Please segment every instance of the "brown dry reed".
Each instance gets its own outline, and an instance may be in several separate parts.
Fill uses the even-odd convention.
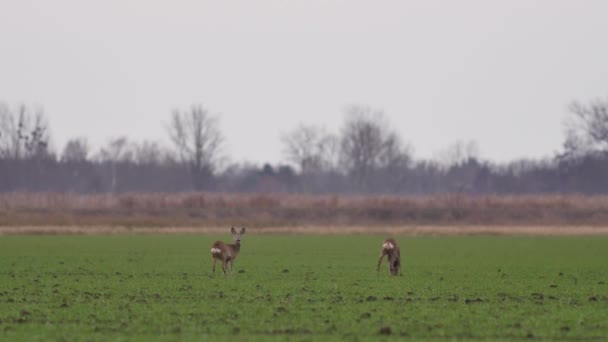
[[[371,227],[412,226],[583,226],[596,227],[608,225],[608,196],[550,195],[520,196],[472,196],[456,194],[402,197],[394,196],[322,196],[271,194],[179,193],[129,193],[117,195],[90,195],[70,193],[2,193],[0,197],[0,226],[69,226],[172,227],[220,227],[245,225],[249,227],[336,227],[359,226]]]

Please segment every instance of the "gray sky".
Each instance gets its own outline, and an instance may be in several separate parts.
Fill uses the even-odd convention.
[[[221,116],[221,127],[228,141],[227,152],[233,160],[278,162],[281,158],[280,135],[301,123],[316,123],[337,131],[344,117],[343,108],[350,103],[366,104],[384,110],[393,127],[414,147],[416,158],[432,157],[457,140],[476,140],[483,157],[499,160],[550,155],[560,149],[563,138],[562,123],[567,114],[567,105],[574,99],[586,100],[608,96],[608,0],[412,1],[267,1],[39,0],[0,0],[0,100],[12,104],[24,103],[43,106],[51,124],[55,145],[61,147],[69,137],[87,136],[96,147],[117,136],[167,141],[164,126],[172,109],[200,103]]]

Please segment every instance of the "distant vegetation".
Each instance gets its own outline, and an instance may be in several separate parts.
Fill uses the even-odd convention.
[[[281,137],[285,162],[278,165],[254,165],[230,161],[223,148],[225,140],[221,132],[219,119],[202,106],[193,106],[187,110],[175,110],[165,123],[172,146],[165,146],[155,141],[134,142],[125,137],[115,137],[97,150],[92,148],[85,137],[70,139],[62,149],[53,148],[48,122],[43,111],[23,106],[13,107],[0,103],[0,192],[71,192],[91,194],[118,194],[132,192],[178,192],[201,191],[231,193],[280,193],[374,195],[421,195],[453,193],[499,195],[522,194],[608,194],[608,100],[596,100],[588,104],[574,103],[571,107],[571,116],[565,124],[566,138],[558,154],[539,160],[520,160],[504,163],[496,163],[480,157],[475,142],[458,142],[448,148],[435,160],[421,160],[414,157],[411,147],[388,122],[382,112],[365,106],[352,106],[347,109],[344,123],[338,132],[330,132],[318,125],[300,125]],[[513,139],[517,139],[517,132],[513,132]]]
[[[284,227],[287,232],[289,227],[319,227],[378,226],[387,227],[421,225],[460,226],[480,225],[597,226],[608,225],[608,197],[602,196],[469,196],[460,194],[411,197],[391,196],[321,196],[276,194],[164,193],[128,193],[114,196],[48,193],[0,193],[0,226],[107,226],[142,227],[226,227],[243,225],[249,227]]]

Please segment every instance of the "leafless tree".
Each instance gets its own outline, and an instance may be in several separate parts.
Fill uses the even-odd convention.
[[[211,115],[208,110],[199,105],[193,105],[190,110],[181,112],[177,110],[173,111],[168,130],[171,140],[182,160],[189,165],[190,172],[194,188],[200,190],[208,186],[221,158],[221,150],[224,139],[219,128],[218,117]]]
[[[22,159],[36,157],[43,157],[48,155],[49,140],[50,140],[48,125],[42,109],[39,109],[34,112],[29,108],[24,105],[20,105],[17,110],[13,110],[7,105],[2,103],[0,106],[0,157],[16,159]]]
[[[132,153],[129,148],[129,140],[125,137],[118,137],[110,139],[107,145],[99,150],[97,157],[98,160],[104,162],[124,162],[132,160]]]
[[[403,143],[397,134],[393,133],[388,136],[384,144],[384,150],[379,157],[380,161],[379,163],[381,176],[378,186],[382,192],[395,192],[404,185],[409,172],[409,168],[413,161],[411,146]]]
[[[164,152],[162,148],[158,142],[150,141],[144,141],[140,143],[134,143],[132,147],[133,153],[134,163],[141,165],[158,165],[161,163],[164,156]]]
[[[119,176],[118,171],[120,163],[129,163],[132,159],[132,153],[129,148],[129,143],[127,137],[118,137],[110,140],[106,146],[101,148],[96,159],[103,163],[109,165],[110,171],[110,191],[114,193],[118,191],[118,186]]]
[[[86,138],[81,137],[79,138],[70,139],[66,144],[62,153],[61,158],[62,162],[83,162],[87,160],[90,151],[89,144]]]
[[[608,148],[608,99],[597,99],[587,104],[583,104],[579,102],[573,102],[570,106],[570,112],[574,115],[565,122],[566,134],[566,139],[564,143],[564,147],[566,154],[579,155],[594,151],[606,151]]]
[[[14,134],[15,128],[14,119],[12,113],[9,108],[5,103],[0,103],[0,157],[5,158],[10,157],[12,153],[14,142]]]
[[[474,141],[457,141],[449,146],[445,150],[440,152],[437,157],[438,161],[444,168],[448,168],[452,166],[462,165],[466,163],[470,160],[479,158],[479,151],[478,144]]]
[[[381,170],[391,169],[391,176],[395,172],[403,172],[403,166],[407,165],[411,159],[409,149],[404,146],[396,132],[391,130],[382,112],[366,106],[352,106],[347,109],[347,117],[341,133],[341,159],[348,173],[355,181],[358,186],[365,188],[369,185],[371,178]]]
[[[322,127],[310,125],[300,125],[292,131],[282,136],[283,150],[286,159],[294,163],[299,167],[302,174],[312,174],[330,170],[335,167],[338,147],[338,137],[329,133]]]

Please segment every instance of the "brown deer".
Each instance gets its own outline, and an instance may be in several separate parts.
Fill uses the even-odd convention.
[[[245,234],[246,229],[243,227],[238,234],[234,227],[231,228],[231,234],[233,235],[234,243],[232,244],[227,244],[221,241],[216,241],[211,247],[210,251],[213,258],[213,272],[215,273],[216,267],[216,263],[219,259],[222,263],[222,269],[225,275],[226,273],[226,267],[227,263],[230,263],[230,269],[232,272],[234,261],[240,251],[240,244],[241,236]]]
[[[378,273],[384,256],[388,256],[389,270],[390,275],[396,275],[401,274],[400,249],[395,239],[391,238],[386,238],[383,243],[380,256],[378,262],[377,269]]]

